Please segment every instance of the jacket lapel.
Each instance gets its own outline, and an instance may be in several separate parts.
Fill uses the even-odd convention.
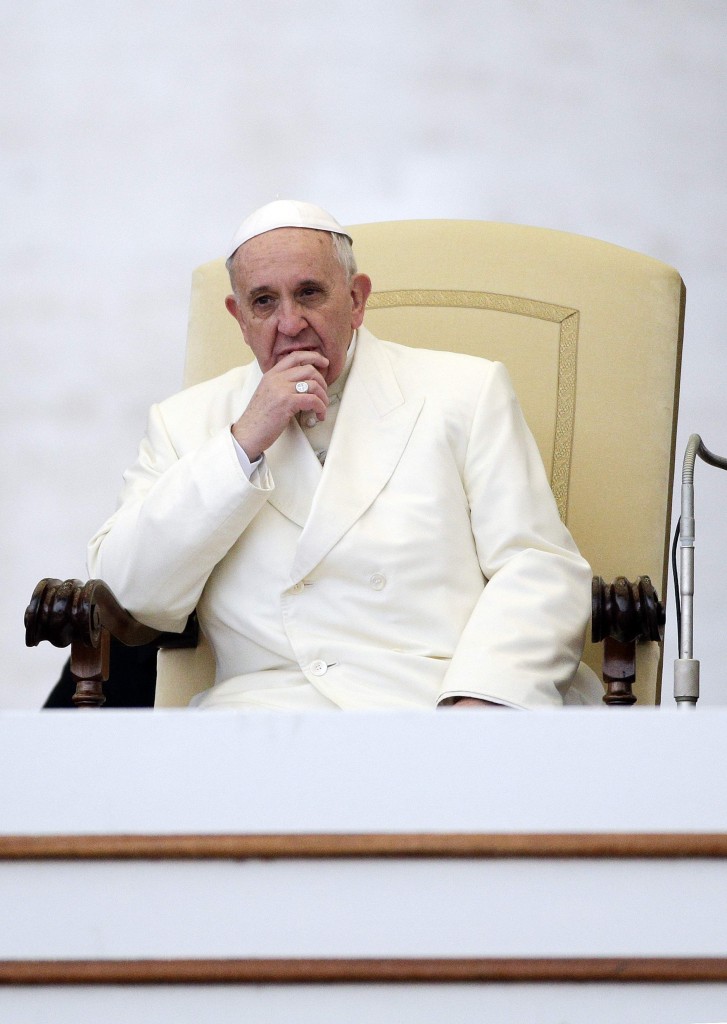
[[[292,580],[299,581],[312,570],[374,501],[391,476],[407,444],[423,404],[422,396],[407,399],[403,396],[384,346],[364,329],[360,327],[354,360],[344,393],[322,475],[313,497],[309,516],[300,538],[291,573]]]
[[[302,528],[308,520],[314,495],[321,479],[322,468],[296,419],[292,420],[280,436],[266,452],[265,458],[275,486],[268,499],[270,505]],[[242,398],[242,409],[247,407],[262,377],[258,364],[254,361],[243,385]]]
[[[305,436],[296,419],[293,419],[280,436],[266,452],[266,458],[275,486],[268,500],[271,505],[302,528],[308,521],[314,496],[321,480],[323,470],[309,442]]]

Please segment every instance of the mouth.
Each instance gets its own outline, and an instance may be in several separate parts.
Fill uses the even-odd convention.
[[[320,352],[319,348],[310,344],[300,344],[302,345],[288,346],[276,353],[276,362],[295,352],[300,352],[304,351],[311,352]]]

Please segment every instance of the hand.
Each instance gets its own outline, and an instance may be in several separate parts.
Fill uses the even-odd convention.
[[[315,413],[319,421],[324,420],[329,402],[326,383],[323,375],[328,365],[328,359],[319,352],[300,350],[288,354],[264,374],[248,406],[232,427],[233,435],[252,463],[278,438],[292,418],[302,411]],[[309,390],[304,393],[296,392],[295,384],[302,381],[308,382]]]

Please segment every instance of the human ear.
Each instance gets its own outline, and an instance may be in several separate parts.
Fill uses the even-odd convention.
[[[234,294],[228,294],[225,299],[225,305],[228,312],[239,322],[239,305]]]
[[[366,303],[373,287],[370,279],[367,275],[359,273],[352,278],[350,284],[350,292],[352,300],[351,323],[352,328],[356,329],[361,326],[364,316]]]

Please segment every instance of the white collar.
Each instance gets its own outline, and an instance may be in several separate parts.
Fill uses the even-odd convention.
[[[344,388],[350,371],[353,360],[357,342],[358,331],[355,329],[347,351],[344,367],[341,373],[334,383],[328,389],[329,398],[334,397],[338,397],[339,399]]]

